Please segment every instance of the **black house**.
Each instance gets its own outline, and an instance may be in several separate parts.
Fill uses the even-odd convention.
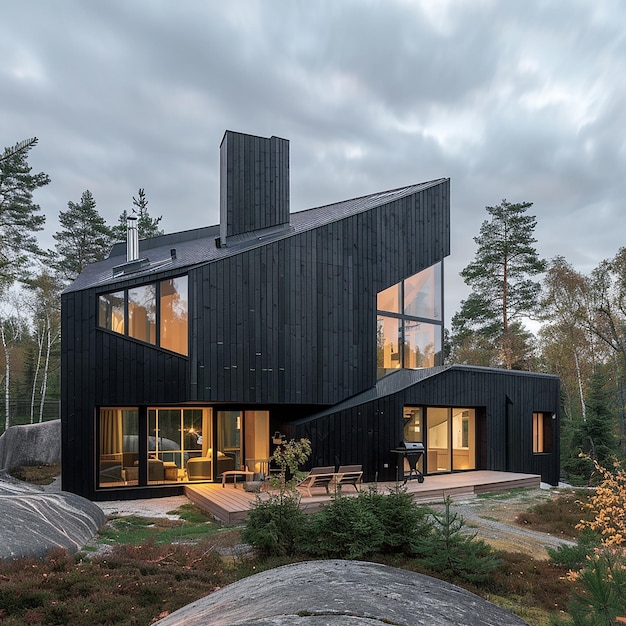
[[[289,142],[278,137],[264,138],[227,131],[221,145],[220,225],[138,241],[132,219],[127,244],[115,244],[108,259],[89,266],[62,295],[62,380],[63,488],[95,500],[179,494],[187,482],[218,480],[222,472],[246,466],[255,471],[265,471],[276,439],[309,436],[313,446],[312,464],[362,464],[366,481],[396,479],[398,460],[391,451],[401,441],[421,441],[426,449],[421,468],[426,474],[485,469],[541,474],[543,481],[556,485],[559,477],[559,380],[554,376],[443,364],[443,260],[450,252],[450,180],[435,180],[289,214]]]

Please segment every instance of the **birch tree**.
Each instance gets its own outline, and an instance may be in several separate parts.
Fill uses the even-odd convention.
[[[32,317],[33,334],[36,344],[36,354],[31,392],[30,413],[30,423],[34,422],[35,412],[37,408],[39,423],[43,421],[44,408],[47,395],[52,354],[60,342],[60,294],[62,287],[60,278],[44,270],[43,272],[27,285],[28,295],[27,301]]]
[[[25,324],[16,311],[8,311],[5,303],[4,310],[0,311],[0,340],[3,352],[4,368],[3,384],[5,416],[4,431],[11,425],[11,406],[10,402],[11,396],[12,364],[12,349],[22,338],[25,328]]]

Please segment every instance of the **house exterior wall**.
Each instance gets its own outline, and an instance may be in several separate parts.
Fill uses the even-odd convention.
[[[376,380],[376,292],[441,260],[449,254],[449,185],[447,181],[421,192],[372,210],[198,268],[189,275],[195,290],[192,298],[195,316],[192,329],[191,368],[195,386],[190,399],[211,402],[235,401],[259,403],[333,404],[373,386]]]
[[[449,181],[444,180],[397,200],[282,239],[232,253],[188,270],[190,341],[189,357],[177,355],[97,327],[97,295],[178,275],[182,272],[155,271],[147,276],[123,276],[116,282],[62,294],[62,386],[63,488],[96,499],[96,413],[99,406],[137,407],[191,403],[233,403],[250,408],[302,407],[303,413],[292,412],[292,418],[311,413],[311,406],[333,405],[376,384],[376,292],[441,260],[450,253]],[[105,492],[127,498],[180,492],[181,487],[160,487]]]
[[[485,443],[477,456],[477,469],[540,474],[543,481],[554,485],[558,484],[560,467],[559,427],[560,399],[560,384],[557,377],[504,370],[454,366],[393,394],[317,418],[313,416],[285,427],[294,438],[307,437],[312,440],[313,453],[311,461],[313,465],[360,464],[364,465],[364,479],[369,480],[395,480],[395,456],[389,452],[404,438],[402,417],[404,406],[433,406],[467,408],[476,408],[485,421],[484,426]],[[532,412],[554,413],[553,447],[550,453],[532,454]]]
[[[62,295],[61,398],[62,424],[62,476],[64,489],[90,497],[94,497],[96,424],[96,408],[102,406],[130,406],[180,403],[188,400],[188,359],[156,348],[120,335],[96,328],[97,292],[92,289]]]

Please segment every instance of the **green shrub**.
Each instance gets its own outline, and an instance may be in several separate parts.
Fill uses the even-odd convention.
[[[623,553],[609,549],[604,549],[588,560],[585,566],[578,576],[578,580],[582,587],[582,591],[575,593],[572,601],[568,607],[571,618],[571,623],[575,626],[614,626],[617,616],[626,616],[626,559]]]
[[[430,533],[432,526],[427,508],[416,504],[411,496],[404,487],[396,487],[386,495],[382,495],[373,490],[358,497],[370,502],[370,506],[382,526],[384,533],[383,541],[379,551],[383,553],[394,553],[415,554],[419,552],[419,547],[424,536]]]
[[[423,555],[419,562],[430,569],[447,577],[458,576],[468,581],[477,582],[485,580],[495,568],[500,567],[501,561],[489,545],[483,541],[476,538],[476,534],[468,534],[465,530],[464,518],[457,513],[451,513],[451,502],[449,496],[445,502],[445,511],[441,514],[432,514],[434,524],[431,533],[423,537],[420,543],[421,551]]]
[[[379,552],[384,540],[384,530],[368,498],[360,497],[345,497],[338,495],[331,502],[309,518],[306,532],[302,547],[305,552],[316,557],[359,559]]]
[[[312,556],[328,558],[361,558],[378,553],[416,553],[420,537],[430,531],[431,526],[426,509],[415,504],[405,489],[400,487],[385,495],[378,493],[375,488],[362,492],[356,497],[335,496],[332,501],[308,519],[303,550]]]
[[[267,500],[258,499],[249,514],[246,526],[242,532],[242,540],[250,544],[266,556],[290,556],[295,554],[305,526],[305,514],[299,509],[300,498],[298,494],[290,492],[279,494],[271,494]]]
[[[557,565],[572,570],[577,570],[583,567],[588,557],[593,554],[595,548],[600,545],[600,539],[597,534],[590,529],[586,528],[581,533],[577,542],[574,546],[563,545],[555,549],[547,547],[546,549],[551,561]]]

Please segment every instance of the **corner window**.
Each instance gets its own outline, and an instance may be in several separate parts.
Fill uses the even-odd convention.
[[[106,329],[184,355],[188,355],[188,281],[187,276],[175,278],[133,287],[129,289],[98,295],[98,327]]]
[[[538,412],[533,414],[533,453],[539,454],[552,452],[552,413],[547,413]]]
[[[377,377],[381,378],[396,368],[421,368],[431,367],[442,364],[443,323],[442,325],[442,271],[441,262],[378,293],[377,298]]]

